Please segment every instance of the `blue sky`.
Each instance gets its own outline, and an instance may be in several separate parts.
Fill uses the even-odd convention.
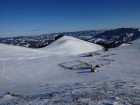
[[[100,29],[109,29],[123,27],[140,27],[140,0],[0,0],[0,37],[14,36],[29,35],[34,35],[48,33],[62,32],[73,31],[83,30]]]

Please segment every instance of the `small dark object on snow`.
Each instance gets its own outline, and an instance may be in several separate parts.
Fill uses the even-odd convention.
[[[99,68],[99,65],[95,65],[95,68]]]
[[[104,51],[108,51],[108,48],[106,47],[104,47]]]
[[[12,93],[8,92],[4,95],[10,95],[14,97],[15,97],[19,96],[14,93],[15,92]]]
[[[6,92],[8,93],[5,93],[5,95],[10,95],[10,92]]]
[[[91,67],[91,72],[97,72],[96,68],[99,68],[99,65],[96,65]]]

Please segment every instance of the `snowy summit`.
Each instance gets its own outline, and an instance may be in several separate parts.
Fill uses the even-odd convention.
[[[46,47],[41,49],[41,50],[49,52],[53,54],[54,55],[64,55],[62,56],[67,55],[75,55],[84,53],[98,51],[103,49],[103,47],[99,45],[84,41],[73,37],[68,36],[64,36],[59,39],[55,41]]]

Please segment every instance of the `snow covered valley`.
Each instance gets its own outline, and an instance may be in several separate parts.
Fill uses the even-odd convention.
[[[0,105],[8,105],[6,104],[15,105],[77,105],[140,105],[140,56],[140,40],[136,40],[130,45],[109,49],[109,51],[104,52],[102,47],[98,45],[94,44],[70,37],[64,36],[54,42],[48,46],[44,48],[38,49],[32,49],[19,47],[15,46],[11,46],[0,44]],[[97,65],[98,65],[97,72],[91,72],[91,67]]]

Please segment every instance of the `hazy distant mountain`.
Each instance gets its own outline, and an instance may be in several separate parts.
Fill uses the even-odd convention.
[[[96,35],[91,39],[89,41],[102,45],[106,47],[112,48],[113,47],[117,47],[124,43],[128,43],[139,38],[140,38],[140,32],[138,28],[134,29],[135,28],[118,28],[120,29],[108,30],[102,33]]]
[[[117,28],[119,29],[107,30],[91,30],[85,31],[71,32],[67,32],[57,33],[47,34],[32,36],[22,36],[10,38],[0,38],[0,43],[10,44],[15,45],[27,47],[32,48],[40,48],[44,47],[48,45],[54,41],[58,39],[64,35],[68,36],[72,36],[77,38],[80,39],[90,42],[98,44],[108,48],[117,47],[124,43],[128,43],[140,37],[140,31],[137,27],[136,29],[132,28]]]

